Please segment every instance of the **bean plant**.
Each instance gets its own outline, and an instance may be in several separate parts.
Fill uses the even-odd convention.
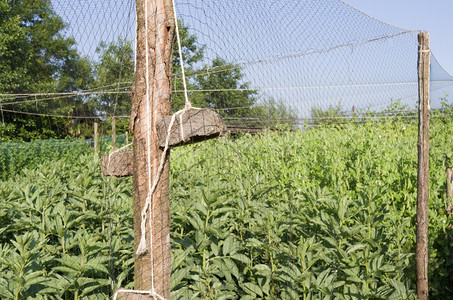
[[[172,268],[171,273],[171,295],[173,299],[415,299],[415,220],[417,185],[417,125],[403,118],[363,124],[332,125],[308,130],[263,133],[258,135],[225,136],[219,139],[172,149],[170,181]],[[100,162],[88,146],[75,152],[58,150],[61,157],[43,157],[10,174],[1,173],[0,192],[0,299],[109,299],[118,287],[133,288],[133,252],[132,179],[103,177],[100,173]],[[448,289],[449,246],[446,237],[451,221],[445,214],[445,156],[452,147],[453,128],[449,119],[434,118],[431,129],[429,259],[430,295],[433,300],[452,297],[452,291]],[[22,144],[28,156],[33,156],[33,145]]]

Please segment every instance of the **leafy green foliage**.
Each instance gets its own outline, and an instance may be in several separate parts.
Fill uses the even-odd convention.
[[[213,143],[215,150],[205,144],[193,146],[193,150],[178,149],[178,160],[173,162],[172,200],[173,222],[173,296],[177,299],[203,298],[250,299],[263,298],[274,299],[413,299],[415,287],[414,257],[417,156],[417,127],[412,125],[390,121],[377,124],[371,123],[358,127],[354,125],[327,127],[302,133],[271,134],[258,137],[244,136],[233,142]],[[432,298],[450,297],[452,292],[445,288],[447,280],[446,269],[448,265],[445,229],[450,221],[446,219],[444,209],[444,182],[443,149],[453,146],[450,137],[453,131],[435,120],[432,127],[430,229],[430,271]]]
[[[79,299],[96,296],[106,298],[110,291],[125,278],[131,278],[133,262],[129,259],[132,255],[132,225],[130,215],[130,200],[130,180],[119,180],[101,177],[97,160],[93,160],[93,155],[83,155],[78,158],[78,164],[68,164],[65,160],[43,163],[37,170],[24,170],[24,175],[15,177],[9,181],[0,182],[0,194],[3,200],[0,206],[0,223],[1,227],[0,246],[0,298],[5,299]],[[125,257],[116,258],[121,255]]]
[[[171,186],[172,299],[414,299],[415,281],[414,257],[417,147],[417,129],[414,125],[390,121],[357,126],[353,124],[298,132],[273,133],[257,136],[244,135],[233,140],[228,137],[174,149],[172,153]],[[46,162],[0,183],[0,294],[2,299],[107,299],[116,288],[133,286],[133,238],[131,180],[102,177],[99,172],[99,162],[90,155],[82,155],[77,160],[67,154],[58,161]],[[447,289],[448,248],[446,230],[451,222],[444,213],[445,189],[444,167],[445,149],[452,147],[453,127],[434,118],[431,129],[430,220],[429,235],[431,299],[450,298],[452,291]]]
[[[89,60],[79,55],[76,48],[74,39],[65,37],[62,33],[66,26],[62,19],[54,11],[50,1],[44,0],[28,0],[14,1],[0,0],[0,52],[2,53],[0,61],[0,92],[5,94],[42,93],[76,91],[88,88],[92,81],[91,64]],[[3,111],[2,116],[2,123],[7,124],[7,129],[1,133],[26,140],[36,139],[35,134],[40,138],[61,138],[67,134],[60,134],[53,128],[63,128],[67,125],[65,120],[49,118],[44,120],[38,116],[26,116]],[[69,99],[52,101],[43,101],[38,104],[29,102],[14,106],[14,111],[25,111],[31,113],[68,115],[72,113],[76,108],[80,110],[84,103],[80,97]],[[37,128],[46,128],[46,131]]]
[[[78,59],[73,40],[63,37],[61,32],[66,26],[61,18],[53,11],[50,1],[42,0],[32,0],[12,1],[2,0],[0,6],[1,11],[0,32],[3,37],[0,41],[0,49],[2,49],[2,57],[0,65],[0,92],[11,92],[48,91],[56,89],[55,78],[67,76],[66,72],[75,70],[66,64]]]
[[[6,180],[11,178],[20,173],[25,169],[33,169],[38,168],[44,161],[54,161],[63,158],[67,164],[78,164],[80,155],[93,154],[93,139],[88,139],[84,140],[78,139],[70,139],[60,140],[50,139],[48,140],[40,140],[28,143],[6,142],[0,143],[0,180]],[[101,137],[98,141],[99,153],[108,153],[112,150],[111,137]],[[125,135],[120,135],[116,138],[118,147],[126,144]]]
[[[257,90],[251,89],[250,84],[247,80],[241,66],[233,64],[220,57],[216,57],[210,63],[203,65],[205,45],[199,45],[197,35],[191,34],[183,22],[179,21],[182,51],[187,81],[188,97],[193,105],[199,107],[207,107],[217,109],[228,125],[250,126],[274,126],[283,124],[294,125],[296,117],[295,113],[284,103],[271,98],[261,98]],[[178,45],[175,43],[173,54],[173,79],[172,110],[176,111],[184,108],[184,94],[182,93],[183,87],[181,67]]]

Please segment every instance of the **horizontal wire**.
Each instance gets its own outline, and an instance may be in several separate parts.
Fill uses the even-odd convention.
[[[356,114],[355,116],[351,115],[345,116],[334,116],[312,117],[298,118],[300,117],[272,118],[250,117],[240,117],[227,116],[222,118],[225,120],[249,120],[251,121],[264,120],[295,121],[300,120],[307,120],[316,119],[320,120],[329,119],[353,119],[355,118],[360,119],[385,118],[406,117],[404,118],[412,117],[416,117],[418,112],[417,110],[400,110],[402,111],[372,112],[368,112],[363,115]],[[3,112],[7,112],[19,114],[49,117],[73,119],[93,119],[112,118],[112,117],[125,119],[131,117],[127,115],[107,116],[85,116],[63,115],[40,113],[36,113],[3,109],[2,110]],[[432,109],[432,116],[453,116],[453,114],[442,113],[439,115],[438,111],[441,109]],[[255,107],[233,107],[229,108],[215,109],[219,111],[224,110],[244,109],[245,108],[252,109]],[[401,115],[403,114],[413,114],[411,115]]]
[[[88,116],[60,115],[56,114],[38,113],[20,111],[5,109],[0,109],[1,111],[6,112],[17,114],[30,115],[36,116],[51,117],[59,118],[76,119],[94,119],[113,118],[111,117],[120,118],[129,118],[130,116],[121,115],[115,116],[104,116],[100,115],[96,116],[92,115],[93,116]]]
[[[394,82],[370,84],[357,84],[335,85],[306,86],[269,87],[244,88],[228,89],[191,89],[187,91],[196,93],[203,92],[233,92],[256,91],[279,90],[288,90],[311,89],[345,88],[374,87],[413,85],[419,84],[416,80],[412,82]],[[127,94],[131,91],[117,91],[113,90],[111,91],[106,91],[88,92],[82,93],[78,92],[70,93],[55,93],[56,97],[52,97],[37,99],[29,99],[21,101],[7,102],[1,102],[2,98],[0,101],[2,105],[8,105],[51,100],[69,98],[74,96],[108,94]],[[429,82],[432,84],[446,84],[453,85],[453,80],[437,80]],[[173,90],[177,93],[182,93],[184,90]],[[30,98],[39,94],[29,94]],[[50,93],[45,95],[51,95]]]
[[[88,92],[82,94],[80,93],[69,93],[61,95],[58,95],[51,97],[36,99],[30,99],[18,101],[6,102],[2,102],[3,99],[0,99],[0,104],[3,105],[7,105],[20,104],[34,102],[40,102],[45,101],[62,99],[75,97],[87,95],[92,95],[113,94],[128,94],[131,92],[129,91],[115,91],[113,90],[111,91]],[[33,95],[28,96],[33,98]]]

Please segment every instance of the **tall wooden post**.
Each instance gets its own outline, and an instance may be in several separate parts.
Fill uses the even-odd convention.
[[[114,115],[112,118],[112,149],[115,150],[117,148],[116,143],[116,118]]]
[[[169,224],[170,220],[169,197],[169,160],[167,156],[162,174],[157,174],[160,162],[162,151],[159,147],[156,125],[158,121],[169,115],[171,104],[171,91],[172,57],[174,30],[174,18],[171,0],[136,0],[137,20],[137,27],[136,70],[132,92],[132,104],[130,130],[134,132],[133,180],[134,184],[133,198],[134,208],[134,229],[135,253],[139,244],[141,231],[141,214],[153,182],[158,176],[159,182],[152,198],[152,215],[149,221],[150,211],[147,212],[148,218],[146,222],[146,243],[149,249],[142,255],[135,254],[135,285],[134,290],[151,290],[154,286],[154,291],[165,299],[170,299],[170,245]],[[152,243],[152,249],[149,248]]]
[[[429,36],[428,32],[420,32],[418,36],[419,46],[418,74],[419,80],[419,125],[418,148],[418,184],[417,191],[416,242],[416,252],[417,294],[418,299],[428,299],[428,223],[429,225],[428,214],[429,182],[429,135],[430,113],[429,97],[430,79],[430,59]]]
[[[447,155],[445,163],[446,167],[446,202],[446,211],[447,217],[451,217],[452,213],[452,205],[451,201],[453,200],[453,169],[451,166],[451,159]]]
[[[452,211],[453,189],[453,169],[451,166],[451,161],[448,155],[445,162],[446,168],[446,210],[447,220],[451,221]],[[453,291],[453,245],[452,247],[453,239],[453,235],[451,223],[447,228],[447,239],[448,247],[450,255],[450,266],[448,267],[449,279],[449,288]]]
[[[94,122],[94,153],[97,154],[98,152],[98,123],[96,122]]]

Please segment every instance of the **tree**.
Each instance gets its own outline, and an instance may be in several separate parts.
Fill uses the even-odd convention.
[[[122,91],[126,90],[133,78],[134,74],[134,59],[132,47],[130,42],[120,37],[117,41],[107,44],[102,42],[96,51],[100,55],[100,59],[99,63],[95,65],[94,75],[95,79],[95,87],[101,90],[112,90],[116,91],[119,89]],[[109,116],[128,115],[130,112],[130,94],[103,94],[95,98],[99,113]]]
[[[60,17],[53,11],[50,1],[46,0],[0,0],[0,48],[2,52],[0,60],[0,92],[7,93],[48,92],[82,88],[86,86],[88,77],[69,76],[75,71],[79,75],[86,75],[87,68],[87,61],[80,58],[75,47],[75,41],[71,38],[64,37],[62,32],[66,25]]]
[[[250,83],[244,81],[244,75],[241,67],[234,64],[229,64],[224,59],[216,57],[210,66],[205,66],[204,69],[209,70],[197,76],[197,82],[200,89],[208,92],[203,92],[203,99],[202,101],[205,106],[215,108],[221,110],[221,114],[228,117],[241,116],[248,116],[248,110],[257,102],[257,91],[250,89]]]
[[[341,124],[345,122],[345,118],[347,114],[343,109],[341,103],[334,105],[329,105],[328,109],[324,109],[317,107],[311,107],[311,120],[310,125],[324,125]]]
[[[62,19],[53,11],[50,0],[0,0],[0,93],[6,94],[37,93],[48,93],[70,91],[75,91],[87,88],[92,80],[90,63],[88,59],[80,57],[75,46],[75,41],[71,38],[64,37],[62,33],[66,26]],[[48,137],[60,137],[66,134],[65,130],[59,129],[67,126],[67,120],[29,116],[7,113],[3,113],[3,122],[7,124],[9,129],[7,134],[20,136],[24,139],[28,139]],[[34,103],[29,103],[14,106],[15,110],[53,114],[72,114],[76,109],[80,110],[84,102],[80,97],[72,99],[66,99],[58,101]]]
[[[192,90],[197,89],[197,83],[194,77],[197,71],[195,66],[203,60],[204,54],[205,46],[199,45],[197,36],[189,32],[189,28],[185,26],[183,20],[178,20],[179,33],[181,42],[181,50],[184,63],[184,68],[186,77],[187,89]],[[183,108],[185,102],[183,90],[183,83],[179,50],[178,44],[174,42],[173,55],[173,80],[172,84],[173,88],[172,101],[172,111],[175,112]],[[201,100],[199,93],[190,93],[189,95],[192,103],[196,106],[203,106],[202,99]]]
[[[199,45],[197,36],[190,33],[188,28],[183,22],[179,21],[179,29],[188,90],[194,90],[188,93],[189,99],[195,107],[210,107],[218,110],[223,117],[227,124],[249,126],[272,126],[280,124],[288,124],[295,126],[295,115],[283,102],[270,98],[261,100],[258,91],[251,88],[250,83],[245,80],[245,75],[242,67],[236,64],[227,62],[224,58],[218,57],[211,62],[203,66],[205,46]],[[182,91],[183,87],[178,45],[176,43],[173,53],[173,71],[174,77],[173,90]],[[184,94],[180,92],[173,92],[172,110],[174,112],[184,107]]]
[[[249,113],[250,119],[246,124],[250,126],[281,128],[296,128],[298,124],[297,121],[297,116],[295,112],[281,100],[277,100],[271,97],[262,99],[251,108]]]

